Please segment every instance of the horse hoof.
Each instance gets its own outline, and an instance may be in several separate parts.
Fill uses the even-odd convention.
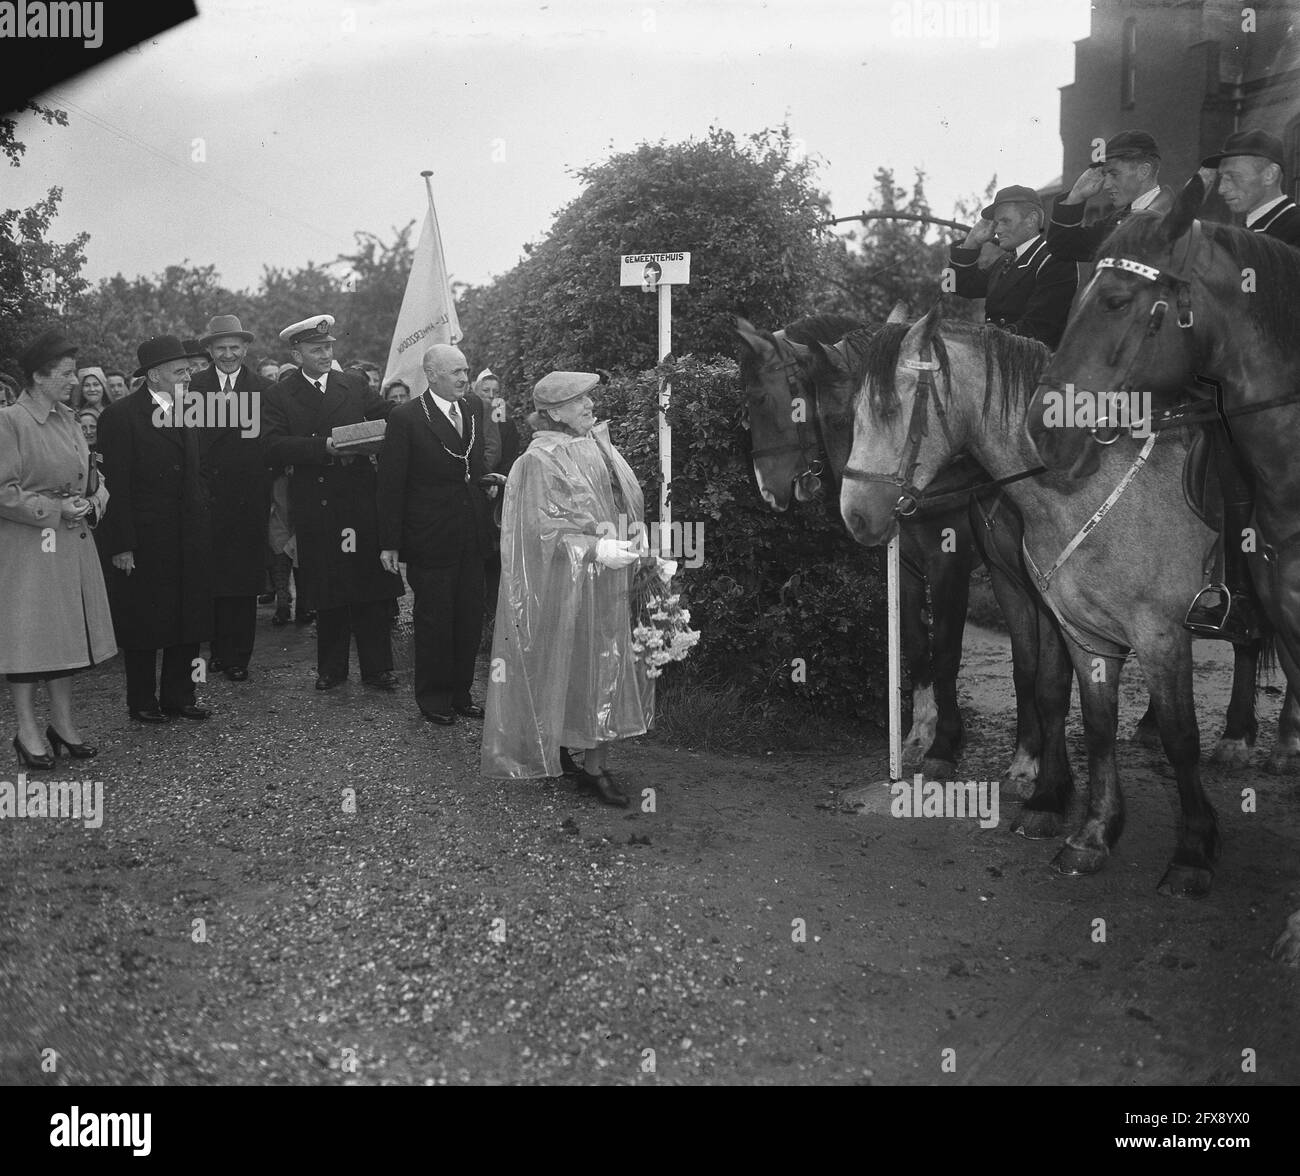
[[[1300,967],[1300,910],[1289,915],[1286,928],[1276,941],[1271,950],[1271,957],[1285,966],[1295,968]]]
[[[1165,897],[1184,897],[1197,899],[1207,897],[1211,891],[1214,873],[1211,868],[1171,862],[1157,888],[1158,893]]]
[[[1130,738],[1130,742],[1152,750],[1162,750],[1162,744],[1159,732],[1158,726],[1154,725],[1139,724]]]
[[[921,770],[925,780],[945,781],[952,781],[956,779],[957,773],[957,763],[950,761],[928,757],[922,763]]]
[[[1103,847],[1076,847],[1067,841],[1062,847],[1053,860],[1052,867],[1057,873],[1068,876],[1090,875],[1099,872],[1104,866],[1109,856],[1109,850]]]
[[[1011,832],[1031,840],[1047,840],[1057,838],[1065,832],[1063,816],[1051,811],[1022,809],[1010,827]]]
[[[1229,738],[1225,736],[1219,740],[1210,758],[1213,763],[1226,766],[1245,766],[1249,761],[1253,744],[1244,737],[1240,738]]]
[[[1269,773],[1275,775],[1286,775],[1292,772],[1300,756],[1297,752],[1288,750],[1284,748],[1275,747],[1265,763],[1265,770]]]
[[[1017,747],[1015,754],[1006,774],[1009,780],[1033,782],[1037,780],[1039,769],[1039,762],[1037,757]]]

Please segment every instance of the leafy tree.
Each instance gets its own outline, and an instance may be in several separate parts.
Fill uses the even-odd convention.
[[[32,336],[57,317],[59,307],[85,290],[87,284],[80,274],[85,261],[84,249],[89,237],[84,231],[62,245],[47,239],[63,193],[61,187],[51,187],[44,198],[28,209],[0,209],[0,358],[14,375],[19,375],[14,358]],[[16,119],[3,116],[0,120],[0,149],[12,167],[18,167],[27,146],[16,138]],[[22,110],[37,113],[47,124],[67,126],[67,113],[29,101]]]
[[[467,291],[462,300],[465,347],[475,368],[489,362],[509,385],[528,385],[548,370],[565,367],[645,369],[657,362],[657,317],[654,297],[619,286],[618,255],[629,252],[688,251],[692,254],[692,283],[673,290],[674,349],[677,353],[726,354],[732,350],[732,317],[736,312],[763,323],[781,323],[810,310],[809,291],[815,288],[826,240],[827,197],[814,186],[815,162],[797,156],[787,126],[736,139],[730,132],[714,127],[703,140],[647,144],[575,172],[586,188],[558,214],[547,238],[526,248],[526,259],[488,288]]]
[[[348,291],[342,311],[336,313],[340,328],[346,332],[346,341],[339,344],[349,358],[369,359],[382,369],[387,358],[413,258],[412,232],[416,221],[412,221],[401,229],[393,228],[394,239],[390,245],[368,232],[356,232],[356,252],[339,256],[338,263],[349,267],[350,275],[343,283]]]

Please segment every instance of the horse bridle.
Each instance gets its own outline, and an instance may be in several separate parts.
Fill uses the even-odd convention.
[[[1096,270],[1111,269],[1133,274],[1155,284],[1174,299],[1177,310],[1177,324],[1180,329],[1191,331],[1194,326],[1194,314],[1191,301],[1191,286],[1201,242],[1201,224],[1196,219],[1187,235],[1180,265],[1166,270],[1126,257],[1102,257],[1096,264]],[[1136,386],[1139,361],[1145,358],[1163,326],[1169,310],[1169,298],[1158,298],[1152,305],[1145,324],[1138,319],[1132,323],[1117,345],[1108,362],[1110,366],[1115,366],[1135,331],[1141,329],[1143,333],[1117,387],[1112,394],[1119,401],[1130,400]],[[1084,430],[1099,445],[1112,445],[1119,439],[1124,426],[1099,415],[1095,425]]]
[[[956,449],[948,426],[946,410],[933,373],[941,369],[939,361],[933,358],[934,351],[928,339],[921,348],[919,360],[903,360],[901,366],[917,371],[916,389],[908,428],[908,442],[900,458],[899,466],[895,474],[880,474],[846,467],[841,476],[846,480],[898,486],[899,496],[893,512],[896,517],[905,518],[915,513],[924,494],[914,483],[915,472],[919,464],[919,452],[922,441],[928,434],[928,407],[933,398],[936,414],[951,454]]]
[[[806,391],[799,378],[802,373],[797,355],[782,359],[781,367],[792,406],[797,396],[806,399],[810,410],[805,419],[795,421],[797,440],[751,449],[751,460],[779,453],[798,451],[802,460],[807,460],[807,467],[791,480],[798,483],[810,479],[814,490],[821,488],[821,477],[828,465],[826,449],[821,434],[816,386],[816,380],[808,379]],[[784,350],[778,344],[778,353]]]

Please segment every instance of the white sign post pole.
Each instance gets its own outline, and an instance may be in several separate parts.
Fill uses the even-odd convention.
[[[658,321],[658,357],[661,361],[671,354],[671,289],[674,284],[690,284],[690,252],[659,252],[620,255],[620,283],[621,287],[638,286],[645,292],[657,291]],[[673,553],[671,526],[671,431],[667,415],[671,398],[671,382],[666,378],[659,381],[659,406],[658,419],[660,486],[659,520],[660,554],[665,558],[671,558]]]
[[[899,537],[896,533],[887,546],[887,624],[888,658],[889,752],[889,771],[891,783],[902,779],[901,684],[900,561]]]
[[[665,377],[660,383],[658,424],[659,428],[659,449],[661,484],[660,489],[659,527],[661,555],[665,559],[672,557],[671,516],[671,428],[667,416],[671,395],[671,382]],[[661,283],[658,287],[658,337],[660,362],[671,353],[671,284]]]

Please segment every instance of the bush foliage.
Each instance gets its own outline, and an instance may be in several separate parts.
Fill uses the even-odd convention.
[[[880,554],[853,543],[839,518],[837,501],[795,505],[786,513],[774,512],[761,498],[753,474],[743,416],[744,398],[734,360],[685,357],[647,372],[615,376],[603,395],[600,415],[609,416],[614,441],[637,473],[646,492],[647,520],[658,518],[658,379],[661,374],[672,377],[672,516],[675,523],[702,524],[702,566],[678,572],[701,641],[684,667],[671,667],[666,682],[683,672],[720,684],[736,685],[774,707],[799,704],[863,720],[880,721],[885,703],[884,589]],[[800,658],[805,672],[795,672]]]

